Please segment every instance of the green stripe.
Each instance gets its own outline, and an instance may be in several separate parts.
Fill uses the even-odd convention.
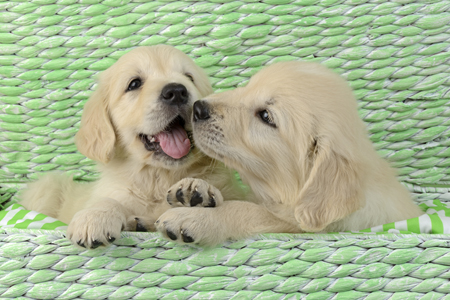
[[[429,215],[431,222],[432,228],[431,233],[443,233],[443,224],[441,218],[436,214],[431,214]]]
[[[415,233],[420,233],[420,227],[419,218],[412,218],[407,220],[407,225],[408,231]]]
[[[21,205],[16,203],[11,205],[6,209],[9,211],[22,208],[23,209],[25,208]]]
[[[395,229],[395,222],[391,222],[393,223],[384,224],[383,227],[383,231],[387,231],[386,232],[390,229]]]
[[[29,219],[22,222],[16,224],[14,227],[15,228],[27,229],[29,224],[36,221],[40,221],[48,217],[49,216],[47,216],[43,214],[37,214],[34,219]]]
[[[19,220],[23,219],[30,211],[26,210],[19,210],[12,218],[12,219],[7,222],[7,225],[12,225],[16,223]]]
[[[6,214],[10,211],[0,211],[0,220],[4,220],[2,219],[5,218]]]
[[[58,220],[56,221],[51,223],[47,223],[42,226],[41,229],[49,230],[53,230],[57,228],[57,227],[66,226],[68,225]]]
[[[437,211],[444,211],[444,213],[446,217],[450,217],[450,210],[445,203],[442,202],[438,200],[434,200],[433,203],[434,204],[437,206],[433,208]]]
[[[430,208],[427,204],[423,203],[422,203],[418,205],[424,212],[429,208]]]

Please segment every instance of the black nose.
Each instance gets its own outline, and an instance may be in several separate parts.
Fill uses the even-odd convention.
[[[185,86],[181,84],[175,83],[171,83],[169,84],[168,84],[162,89],[161,96],[162,101],[170,105],[180,105],[187,104],[188,102],[189,94]]]
[[[210,118],[209,110],[209,106],[207,102],[202,100],[199,100],[195,102],[193,108],[193,118],[195,122],[199,121],[200,120],[205,120]]]

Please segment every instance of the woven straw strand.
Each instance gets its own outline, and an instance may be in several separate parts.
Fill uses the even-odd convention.
[[[104,299],[147,299],[157,297],[162,299],[181,296],[191,299],[202,299],[208,295],[225,299],[245,297],[252,299],[278,299],[318,297],[322,299],[332,299],[335,295],[358,299],[371,299],[371,292],[375,291],[387,299],[394,299],[408,293],[408,297],[431,296],[441,299],[450,291],[449,274],[450,257],[448,240],[435,236],[431,238],[416,236],[352,236],[341,239],[337,236],[323,236],[324,240],[308,240],[312,235],[298,235],[298,239],[290,239],[282,235],[271,235],[262,240],[249,240],[226,244],[223,248],[204,250],[187,247],[173,247],[173,243],[159,239],[157,234],[137,234],[127,233],[112,247],[87,250],[73,246],[58,233],[31,231],[10,230],[9,235],[1,235],[0,257],[0,284],[5,287],[0,297],[12,298],[24,296],[39,299]]]
[[[174,45],[188,54],[209,73],[215,89],[220,90],[243,84],[264,65],[283,60],[303,59],[320,61],[339,72],[350,81],[360,102],[360,113],[367,123],[377,149],[400,169],[400,178],[406,182],[417,185],[449,184],[450,180],[450,154],[448,153],[450,102],[449,62],[450,36],[448,32],[450,2],[433,0],[422,3],[398,1],[345,1],[323,2],[306,0],[290,1],[237,2],[155,1],[148,3],[129,1],[104,1],[97,4],[71,3],[42,0],[27,2],[0,1],[1,18],[4,28],[0,35],[3,44],[0,48],[0,73],[2,77],[0,91],[4,96],[0,105],[0,161],[4,166],[0,174],[3,182],[18,183],[35,178],[41,172],[60,170],[72,173],[76,179],[91,180],[97,177],[93,163],[77,152],[72,139],[78,127],[82,107],[94,86],[94,77],[132,47],[163,43]]]

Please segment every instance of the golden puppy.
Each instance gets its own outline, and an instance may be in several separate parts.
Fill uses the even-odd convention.
[[[26,208],[47,214],[69,224],[68,237],[75,243],[90,248],[108,244],[120,236],[121,230],[151,230],[155,220],[171,206],[166,202],[167,190],[184,177],[184,186],[177,185],[177,204],[184,200],[186,206],[196,205],[213,206],[223,200],[221,194],[213,186],[221,189],[224,199],[235,198],[241,194],[231,171],[198,151],[191,142],[191,121],[192,105],[194,101],[211,93],[212,89],[204,72],[187,55],[172,47],[160,45],[158,46],[137,48],[127,53],[101,75],[98,87],[86,104],[82,116],[80,129],[76,136],[76,144],[81,153],[98,162],[101,175],[99,180],[88,184],[74,183],[70,177],[59,174],[51,174],[32,184],[23,193],[21,202]]]
[[[344,79],[319,64],[304,62],[284,62],[267,67],[252,77],[247,86],[207,97],[205,101],[197,101],[194,105],[194,139],[198,147],[207,154],[222,161],[228,166],[236,169],[255,194],[258,204],[239,201],[229,201],[213,209],[193,208],[175,208],[164,213],[157,222],[158,230],[179,240],[180,230],[194,241],[201,244],[213,244],[221,242],[228,238],[239,238],[258,233],[279,232],[330,232],[365,229],[377,225],[416,217],[424,213],[412,201],[407,190],[397,181],[395,174],[386,161],[379,157],[367,136],[364,123],[360,119],[357,112],[357,104],[351,90]]]

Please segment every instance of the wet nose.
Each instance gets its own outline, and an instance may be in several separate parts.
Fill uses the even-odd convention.
[[[161,92],[161,98],[163,102],[169,105],[180,105],[187,104],[188,102],[189,94],[185,86],[181,84],[175,83],[171,83],[164,86],[164,87]]]
[[[202,120],[206,120],[210,118],[209,110],[209,106],[207,102],[202,100],[199,100],[195,102],[193,108],[193,118],[195,122]]]

